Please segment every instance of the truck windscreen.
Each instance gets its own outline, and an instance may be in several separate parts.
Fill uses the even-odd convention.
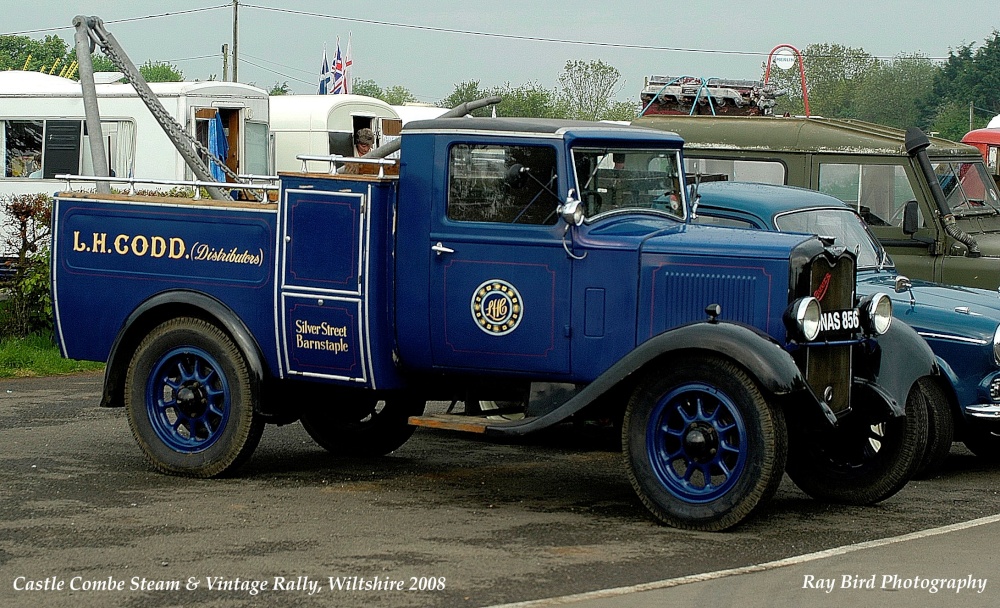
[[[578,148],[572,151],[575,173],[576,186],[588,218],[614,212],[633,211],[652,211],[666,214],[682,220],[685,215],[684,194],[681,184],[679,166],[679,153],[675,150],[612,149]]]

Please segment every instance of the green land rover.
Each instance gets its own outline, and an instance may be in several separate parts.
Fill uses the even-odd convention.
[[[658,115],[639,117],[632,124],[676,132],[685,140],[684,153],[689,177],[794,185],[834,195],[858,210],[891,256],[899,272],[913,278],[992,289],[1000,289],[1000,194],[976,147],[926,135],[918,129],[902,130],[860,121],[808,117],[774,117]]]

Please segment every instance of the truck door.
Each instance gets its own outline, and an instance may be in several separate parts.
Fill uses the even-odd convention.
[[[430,319],[432,360],[436,367],[509,370],[527,372],[570,373],[569,343],[571,262],[563,249],[556,210],[556,147],[540,145],[473,145],[462,143],[448,148],[447,190],[442,198],[443,212],[435,213],[430,234]]]

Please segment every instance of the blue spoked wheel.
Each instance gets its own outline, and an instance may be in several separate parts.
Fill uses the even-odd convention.
[[[159,358],[147,380],[146,406],[151,425],[158,439],[175,451],[183,453],[195,453],[206,449],[218,441],[226,427],[231,409],[229,384],[225,376],[219,372],[221,366],[205,349],[190,347],[177,347]]]
[[[649,416],[646,437],[646,445],[651,466],[659,481],[677,496],[692,502],[708,502],[725,495],[742,475],[747,461],[748,445],[744,420],[738,408],[728,396],[711,385],[694,382],[681,385],[658,400]]]
[[[170,473],[203,477],[216,476],[232,470],[248,458],[260,440],[263,424],[254,412],[255,388],[242,353],[228,335],[212,324],[193,318],[179,318],[166,322],[150,331],[137,348],[126,375],[125,400],[131,431],[147,458],[159,470]]]
[[[780,410],[769,405],[754,382],[743,369],[724,359],[713,357],[693,357],[675,365],[665,365],[654,370],[641,381],[628,404],[622,431],[626,471],[640,499],[659,520],[675,527],[712,531],[722,530],[739,523],[775,492],[784,471],[787,441],[784,419]]]

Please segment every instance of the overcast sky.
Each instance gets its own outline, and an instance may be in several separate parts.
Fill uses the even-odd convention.
[[[657,75],[760,79],[767,54],[780,43],[802,48],[814,43],[835,43],[864,50],[880,58],[919,53],[932,58],[945,58],[949,51],[969,42],[978,46],[1000,26],[996,3],[979,0],[948,2],[917,0],[838,0],[819,3],[785,0],[762,2],[647,0],[513,0],[456,2],[440,0],[239,0],[238,80],[266,88],[286,82],[293,93],[315,93],[324,45],[332,57],[338,35],[344,48],[351,34],[355,79],[371,79],[383,87],[403,85],[420,100],[433,103],[449,95],[457,83],[478,79],[482,86],[534,83],[553,89],[567,60],[602,60],[622,72],[620,99],[636,99],[646,76]],[[3,7],[0,32],[41,38],[52,33],[73,44],[72,18],[79,14],[99,16],[138,66],[147,61],[168,61],[180,69],[188,80],[222,77],[221,45],[233,42],[233,0],[1,0]]]

